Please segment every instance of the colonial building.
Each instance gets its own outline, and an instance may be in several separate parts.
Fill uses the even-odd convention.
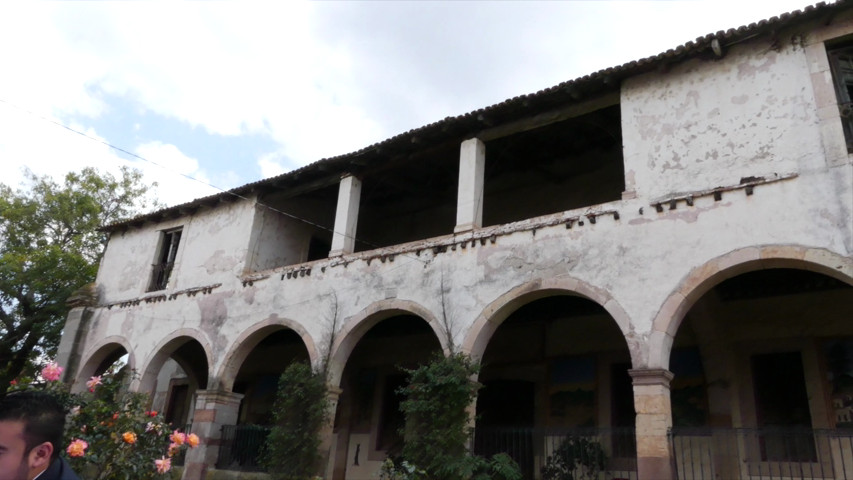
[[[851,399],[853,395],[853,126],[850,103],[853,90],[853,6],[843,3],[818,6],[701,38],[669,51],[406,132],[353,153],[322,160],[291,172],[107,227],[109,242],[97,278],[97,302],[70,311],[60,354],[77,386],[124,354],[140,375],[132,387],[150,393],[175,424],[191,424],[205,444],[188,456],[183,478],[199,479],[215,469],[244,468],[248,463],[224,437],[244,425],[267,423],[276,379],[290,362],[304,360],[327,369],[334,420],[326,432],[329,480],[373,479],[384,457],[398,446],[400,366],[413,366],[439,352],[463,351],[482,361],[474,449],[480,453],[509,452],[530,479],[537,478],[570,434],[607,453],[602,478],[648,479],[853,478]]]

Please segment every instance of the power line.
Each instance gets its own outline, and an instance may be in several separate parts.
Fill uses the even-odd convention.
[[[199,179],[190,175],[175,171],[161,164],[96,137],[75,129],[60,122],[9,102],[0,98],[1,102],[41,120],[47,122],[114,150],[163,169],[172,174],[178,175],[239,199],[253,203],[269,210],[311,226],[329,232],[333,235],[338,234],[374,248],[382,248],[381,246],[342,232],[336,232],[333,227],[328,227],[299,216],[284,211],[259,201],[251,199],[239,194]],[[399,254],[427,265],[428,262],[405,253]]]

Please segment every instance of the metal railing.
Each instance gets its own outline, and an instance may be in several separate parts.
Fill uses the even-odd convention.
[[[637,480],[635,429],[631,428],[559,428],[543,427],[521,428],[480,427],[475,430],[474,453],[486,457],[499,453],[506,453],[518,463],[525,480],[548,478],[599,478]],[[560,477],[559,472],[572,474]]]
[[[148,291],[155,291],[164,290],[167,286],[171,272],[174,266],[173,261],[168,263],[152,264],[152,276]]]
[[[218,459],[216,465],[216,469],[244,471],[264,471],[260,459],[262,449],[271,430],[271,427],[254,425],[223,425]]]
[[[673,428],[670,433],[676,472],[679,480],[731,479],[792,480],[831,479],[838,480],[853,480],[853,429],[816,429],[795,427],[773,428]]]

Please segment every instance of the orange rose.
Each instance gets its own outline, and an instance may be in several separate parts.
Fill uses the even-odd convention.
[[[128,432],[123,433],[122,438],[125,443],[131,444],[135,444],[137,439],[137,437],[135,433],[128,431]]]
[[[66,450],[67,454],[71,457],[81,457],[85,455],[85,451],[88,447],[88,443],[83,440],[79,439],[74,439],[69,445]]]
[[[186,440],[186,434],[179,431],[180,430],[175,430],[170,436],[170,441],[180,446],[184,444]]]
[[[199,438],[196,434],[192,433],[188,435],[187,434],[186,443],[192,448],[196,447],[200,443],[200,439]]]

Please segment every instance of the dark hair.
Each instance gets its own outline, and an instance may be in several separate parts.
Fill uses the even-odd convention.
[[[59,455],[63,442],[63,435],[66,412],[59,399],[49,393],[38,391],[22,391],[8,394],[0,398],[0,421],[20,421],[24,423],[24,436],[28,452],[43,442],[49,442],[53,444],[53,451],[51,460],[55,460]]]

